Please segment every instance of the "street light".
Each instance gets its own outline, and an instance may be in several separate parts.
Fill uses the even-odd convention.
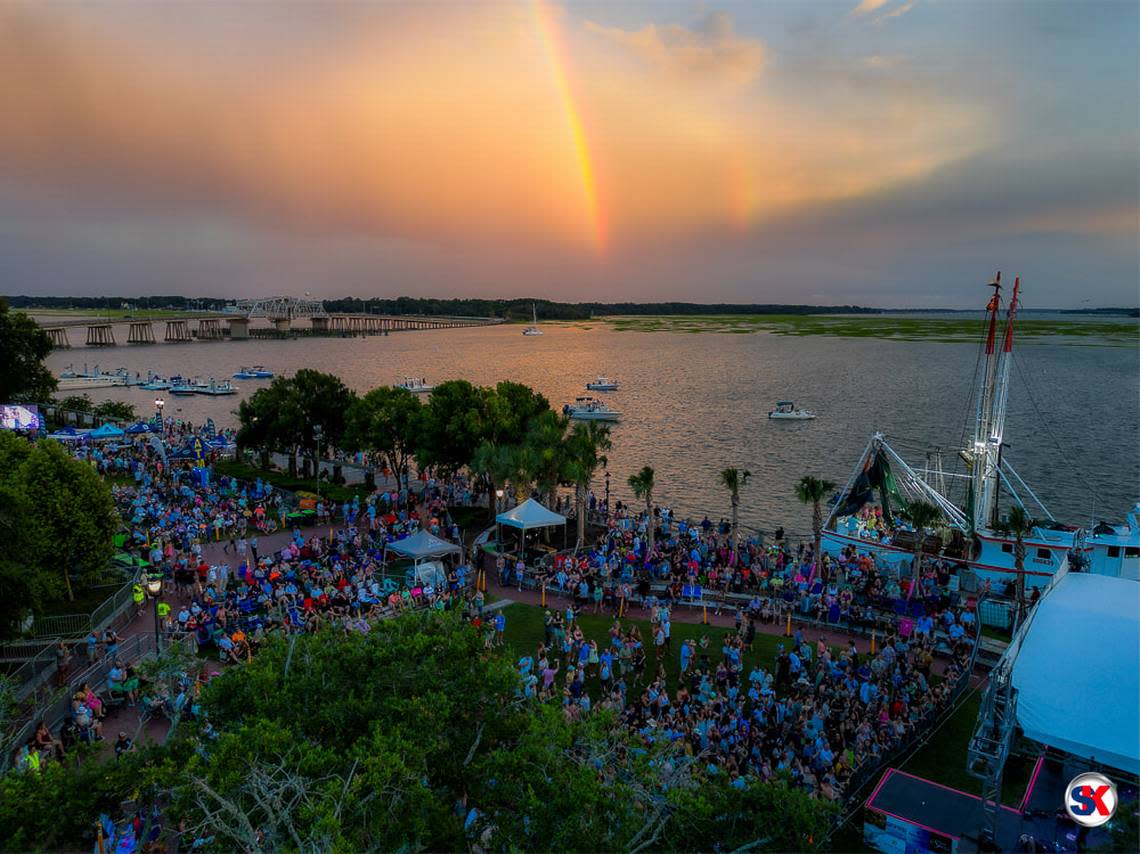
[[[160,634],[160,626],[158,610],[159,598],[162,588],[162,577],[159,575],[148,575],[145,586],[148,593],[152,598],[154,625],[155,649],[156,655],[161,651]]]
[[[154,402],[157,418],[161,427],[163,423],[162,411],[165,404],[164,398],[157,397]]]
[[[316,492],[318,504],[320,500],[320,472],[321,468],[320,445],[321,438],[323,434],[323,430],[322,425],[316,424],[313,428],[313,432],[316,442]]]
[[[504,490],[500,488],[495,490],[496,500],[496,505],[495,509],[496,513],[501,512],[502,508],[502,503],[504,495]]]
[[[610,474],[607,468],[605,472],[605,518],[608,520],[610,513]]]

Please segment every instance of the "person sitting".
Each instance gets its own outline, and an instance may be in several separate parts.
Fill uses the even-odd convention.
[[[58,739],[54,737],[42,719],[37,724],[33,738],[37,750],[46,755],[48,754],[53,755],[57,758],[63,759],[64,749],[62,742]]]

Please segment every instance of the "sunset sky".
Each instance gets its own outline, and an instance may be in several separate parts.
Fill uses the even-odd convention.
[[[855,303],[888,306],[973,306],[994,269],[1023,276],[1027,306],[1136,305],[1140,299],[1140,139],[1138,6],[1134,1],[876,0],[754,2],[298,2],[8,3],[0,10],[0,293],[248,296],[309,291],[324,296],[535,296],[561,300]]]

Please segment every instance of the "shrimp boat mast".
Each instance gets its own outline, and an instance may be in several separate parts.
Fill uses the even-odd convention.
[[[1016,319],[1020,301],[1020,282],[1017,278],[1002,323],[1001,273],[997,273],[986,308],[987,322],[974,405],[972,440],[958,452],[966,472],[955,475],[943,471],[939,450],[927,455],[927,466],[916,471],[878,432],[873,435],[850,478],[834,502],[822,536],[823,552],[834,557],[846,551],[872,555],[889,569],[909,571],[916,536],[924,538],[923,552],[951,559],[957,566],[999,586],[1024,573],[1026,587],[1044,586],[1068,559],[1070,568],[1140,580],[1140,504],[1135,505],[1122,526],[1099,521],[1087,529],[1059,523],[1003,454]],[[926,501],[940,509],[948,538],[894,527],[895,512],[915,500]],[[1024,509],[1033,522],[1032,530],[1022,538],[1025,550],[1023,570],[1016,569],[1016,539],[1004,530],[998,511],[1000,493]],[[965,496],[959,503],[946,495],[946,479],[956,477],[965,487]],[[870,504],[877,492],[878,505]]]

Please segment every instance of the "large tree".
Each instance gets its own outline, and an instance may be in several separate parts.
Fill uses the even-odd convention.
[[[322,448],[339,446],[343,441],[346,425],[346,413],[356,397],[337,376],[309,369],[301,369],[291,377],[278,377],[270,384],[239,404],[238,414],[240,425],[238,440],[243,447],[265,447],[288,454],[290,474],[295,474],[295,455],[300,451],[308,461],[316,461],[318,442]]]
[[[16,564],[24,569],[17,582],[9,575],[3,586],[29,597],[22,609],[37,610],[47,600],[64,597],[74,599],[74,590],[98,579],[109,565],[113,553],[112,539],[118,523],[109,488],[91,465],[77,460],[60,445],[52,440],[34,445],[8,433],[0,432],[0,525],[8,530],[0,535],[0,563]]]
[[[52,348],[49,336],[33,319],[23,312],[10,311],[7,300],[0,298],[0,403],[12,401],[44,402],[48,400],[57,387],[56,379],[43,363]]]
[[[580,546],[585,544],[587,502],[587,494],[597,469],[607,464],[608,460],[605,454],[612,448],[609,426],[594,421],[576,422],[566,442],[566,473],[575,490],[575,497],[577,532],[577,540]]]
[[[823,568],[822,541],[822,532],[823,522],[822,503],[828,493],[835,488],[835,483],[808,475],[801,478],[796,487],[796,493],[799,500],[804,503],[812,505],[812,526],[814,542],[814,555],[815,567],[819,572],[822,578],[826,581],[826,575]]]
[[[424,416],[424,408],[415,395],[403,388],[384,386],[370,391],[351,405],[346,416],[345,446],[349,449],[366,451],[381,458],[400,484],[407,487],[410,468]]]
[[[567,431],[568,419],[550,409],[544,409],[530,419],[522,444],[522,454],[529,479],[537,489],[542,501],[549,504],[559,485],[569,482],[568,476]]]
[[[443,472],[454,472],[469,464],[472,460],[476,449],[486,440],[487,430],[485,405],[486,391],[476,387],[466,380],[450,380],[436,386],[425,409],[420,436],[416,451],[416,459],[422,467],[434,467]]]

